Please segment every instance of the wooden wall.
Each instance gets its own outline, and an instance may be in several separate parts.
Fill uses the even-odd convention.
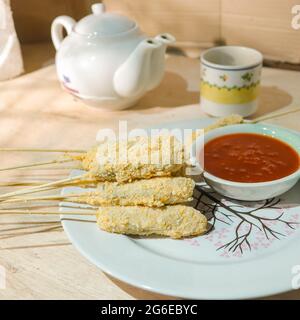
[[[109,10],[120,12],[129,16],[136,20],[144,31],[150,35],[154,35],[161,32],[169,32],[175,35],[178,41],[177,45],[184,50],[205,48],[217,43],[236,44],[250,46],[258,49],[269,59],[300,64],[300,30],[293,30],[291,26],[292,15],[291,10],[292,6],[297,4],[298,0],[156,0],[103,0]],[[50,40],[50,28],[51,22],[56,16],[64,14],[71,15],[77,20],[90,12],[90,5],[99,1],[87,0],[11,0],[17,32],[22,43]]]
[[[228,44],[242,44],[246,46],[255,47],[264,53],[265,57],[273,60],[286,61],[294,63],[300,63],[300,30],[294,30],[291,26],[291,21],[293,16],[291,12],[291,8],[300,1],[294,0],[222,0],[222,36]]]
[[[89,4],[94,1],[76,0],[10,0],[17,32],[21,42],[26,43],[45,41],[50,41],[50,29],[51,23],[56,16],[63,15],[71,15],[77,20],[89,12]]]

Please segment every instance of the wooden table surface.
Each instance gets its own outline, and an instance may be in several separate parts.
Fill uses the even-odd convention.
[[[0,83],[0,147],[10,147],[88,148],[94,144],[97,131],[101,128],[117,128],[119,120],[127,120],[130,128],[145,127],[164,122],[205,117],[198,104],[199,61],[177,56],[169,56],[167,60],[167,71],[160,87],[149,93],[132,109],[113,113],[101,111],[87,106],[61,90],[58,84],[53,64],[10,81]],[[48,217],[0,215],[0,265],[6,269],[6,289],[0,289],[0,299],[163,299],[167,297],[138,289],[107,276],[82,256],[72,245],[62,229],[57,216]],[[260,100],[259,115],[282,109],[300,105],[300,72],[265,68],[263,72],[262,89]],[[0,182],[25,180],[46,181],[67,177],[68,169],[60,166],[59,168],[11,171],[1,172]],[[11,152],[1,154],[0,163],[1,168],[18,164],[44,160],[55,157],[55,155]],[[291,114],[271,122],[300,131],[300,114]],[[266,298],[269,299],[300,299],[300,290]],[[7,188],[1,187],[1,193],[7,191]]]

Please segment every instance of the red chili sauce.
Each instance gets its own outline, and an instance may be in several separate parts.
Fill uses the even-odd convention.
[[[204,168],[207,172],[224,179],[237,182],[243,182],[250,183],[270,181],[282,178],[291,174],[299,169],[300,162],[298,153],[289,145],[282,141],[272,137],[259,134],[245,133],[238,133],[225,135],[214,139],[206,143],[204,147]]]

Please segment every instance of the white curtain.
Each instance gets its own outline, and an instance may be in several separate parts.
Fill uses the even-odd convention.
[[[23,71],[23,62],[21,53],[20,46],[16,33],[13,20],[12,13],[10,7],[10,0],[0,0],[0,80],[4,80],[12,78],[22,73]]]

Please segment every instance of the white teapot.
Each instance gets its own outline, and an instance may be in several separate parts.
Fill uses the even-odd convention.
[[[174,37],[168,34],[162,34],[150,39],[143,34],[135,22],[123,16],[112,13],[106,13],[103,4],[93,4],[92,9],[93,14],[86,16],[77,23],[73,18],[66,16],[59,16],[53,22],[51,28],[52,40],[57,51],[56,56],[56,66],[59,79],[64,89],[82,100],[87,104],[111,110],[122,110],[132,105],[148,91],[156,87],[162,79],[164,72],[164,56],[167,44],[175,41]],[[66,28],[67,36],[63,38],[63,28]]]

